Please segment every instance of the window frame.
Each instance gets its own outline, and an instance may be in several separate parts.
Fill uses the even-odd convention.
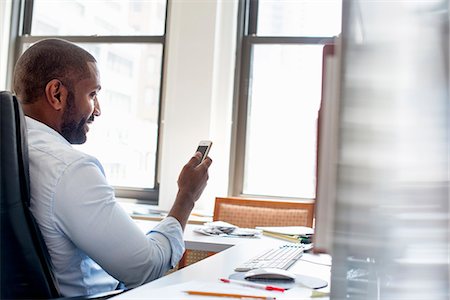
[[[60,38],[75,43],[105,43],[118,44],[122,43],[137,44],[160,44],[162,47],[158,112],[157,122],[158,126],[157,136],[154,184],[154,188],[142,188],[118,186],[114,186],[115,194],[116,198],[127,198],[135,200],[138,203],[150,205],[159,205],[159,194],[160,162],[161,164],[160,150],[162,131],[161,121],[162,117],[163,96],[166,58],[166,37],[168,22],[168,13],[170,9],[170,1],[165,0],[166,4],[164,27],[164,31],[162,35],[135,35],[108,36],[104,35],[100,36],[95,36],[69,35],[71,36],[60,35],[56,36],[52,35],[31,35],[31,29],[33,14],[34,0],[13,1],[12,18],[12,24],[10,41],[13,46],[14,51],[10,51],[9,58],[7,86],[12,86],[12,75],[14,66],[23,51],[23,45],[30,43],[34,43],[41,39],[50,38]]]
[[[258,0],[243,0],[239,2],[238,21],[237,48],[238,55],[236,62],[234,101],[233,124],[237,124],[233,127],[232,137],[233,135],[230,165],[230,183],[228,194],[235,197],[250,197],[264,199],[279,199],[307,201],[316,200],[307,198],[278,196],[272,195],[248,194],[243,194],[244,180],[244,175],[247,136],[247,119],[248,113],[252,64],[252,56],[253,46],[258,44],[269,45],[323,45],[333,43],[335,37],[316,37],[294,36],[257,36],[258,12]]]

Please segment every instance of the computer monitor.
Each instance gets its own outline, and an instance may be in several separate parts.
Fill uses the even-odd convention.
[[[336,175],[337,169],[339,113],[339,52],[340,39],[337,38],[335,44],[324,45],[323,62],[322,98],[318,121],[317,172],[315,214],[314,252],[319,253],[323,252],[331,254],[332,250],[334,221],[334,206],[336,195]]]

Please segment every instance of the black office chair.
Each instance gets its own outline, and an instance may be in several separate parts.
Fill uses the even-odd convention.
[[[27,137],[24,116],[21,108],[16,98],[7,92],[0,92],[1,132],[1,158],[0,162],[1,172],[1,186],[0,190],[1,200],[1,299],[23,298],[27,299],[40,298],[55,298],[60,297],[57,283],[51,270],[51,265],[48,253],[40,232],[29,210],[30,200],[30,195],[28,167],[28,154]]]
[[[30,184],[28,166],[28,151],[26,127],[24,115],[16,97],[7,92],[0,92],[0,115],[1,127],[0,167],[1,171],[0,176],[1,184],[0,188],[1,214],[1,237],[0,252],[1,256],[0,273],[1,284],[0,289],[0,299],[48,299],[61,297],[58,284],[53,273],[50,257],[40,231],[29,209],[30,203]],[[75,297],[69,299],[105,299],[120,292],[119,290],[99,295]]]

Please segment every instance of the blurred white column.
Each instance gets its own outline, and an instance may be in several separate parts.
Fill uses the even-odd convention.
[[[344,12],[341,87],[340,144],[334,234],[332,281],[331,285],[332,299],[449,299],[449,82],[449,24],[448,1],[344,1]]]

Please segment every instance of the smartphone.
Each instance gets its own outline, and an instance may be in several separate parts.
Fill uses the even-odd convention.
[[[203,141],[200,141],[197,149],[196,152],[201,152],[202,154],[201,162],[200,163],[206,158],[212,145],[212,141],[205,140],[201,140]]]

